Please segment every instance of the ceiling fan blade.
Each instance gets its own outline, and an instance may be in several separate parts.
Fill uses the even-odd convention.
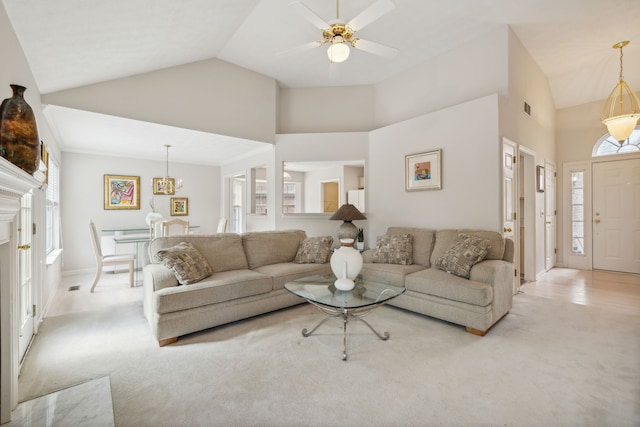
[[[321,44],[317,41],[313,41],[313,42],[306,43],[302,45],[297,46],[277,53],[278,56],[286,56],[301,53],[319,46]]]
[[[398,49],[367,40],[362,39],[358,39],[355,44],[355,48],[361,50],[390,59],[394,57],[397,53]]]
[[[324,30],[330,28],[330,25],[324,20],[300,1],[295,1],[288,4],[294,7],[298,12],[301,15],[308,20],[308,21],[319,29]]]
[[[395,8],[395,5],[392,0],[378,0],[351,20],[349,21],[348,25],[355,31],[361,30],[363,28],[381,17]]]

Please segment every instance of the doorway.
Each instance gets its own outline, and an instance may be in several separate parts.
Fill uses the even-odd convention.
[[[520,169],[519,191],[518,225],[520,230],[519,236],[520,262],[520,278],[522,282],[536,281],[535,259],[536,235],[535,228],[536,208],[535,210],[536,194],[536,179],[535,152],[532,151],[525,147],[521,146],[519,150]]]
[[[640,235],[640,222],[637,216],[636,207],[640,204],[639,195],[637,190],[640,186],[640,176],[637,172],[640,168],[640,159],[626,159],[613,161],[593,163],[592,168],[593,196],[592,221],[591,221],[593,241],[593,268],[597,269],[640,274],[640,264],[637,258],[640,248],[636,236]]]
[[[324,213],[333,213],[337,211],[339,206],[339,181],[328,181],[326,182],[322,182],[322,205]]]

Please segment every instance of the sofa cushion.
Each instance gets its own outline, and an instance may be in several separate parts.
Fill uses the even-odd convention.
[[[271,277],[273,281],[273,290],[283,289],[285,284],[285,283],[305,277],[317,275],[326,275],[331,274],[331,268],[329,263],[322,264],[312,263],[303,264],[291,263],[281,263],[277,264],[271,264],[256,268],[254,271]]]
[[[462,233],[489,240],[491,243],[491,247],[485,259],[503,259],[505,248],[505,240],[500,233],[493,231],[470,229],[445,229],[436,231],[434,247],[431,256],[431,264],[433,265],[437,259],[441,257],[445,251],[449,249],[456,239],[458,234]]]
[[[488,240],[472,236],[468,234],[460,233],[452,245],[435,263],[435,267],[460,277],[469,278],[471,267],[485,258],[492,243]]]
[[[301,242],[306,238],[306,233],[302,230],[287,230],[285,231],[273,231],[251,232],[242,235],[242,240],[249,267],[251,269],[266,265],[287,262],[291,262],[294,260]]]
[[[431,253],[433,249],[435,238],[435,230],[423,228],[411,227],[388,227],[386,234],[409,234],[413,237],[412,244],[413,251],[412,256],[413,264],[419,264],[427,268],[431,267]]]
[[[191,243],[186,242],[182,242],[174,246],[158,251],[156,255],[166,267],[170,268],[174,273],[180,284],[185,285],[196,283],[212,275],[213,270],[207,261]]]
[[[213,235],[195,234],[161,237],[152,240],[149,244],[148,252],[151,262],[158,263],[160,262],[156,255],[158,251],[175,245],[183,241],[191,243],[206,259],[215,272],[220,272],[234,270],[248,269],[248,265],[243,246],[241,236],[234,233],[221,233]]]
[[[492,303],[493,299],[493,287],[489,284],[465,279],[435,268],[429,268],[408,275],[405,279],[405,287],[407,291],[411,291],[443,298],[453,301],[457,301],[483,307]]]
[[[398,286],[404,286],[405,282],[405,276],[408,274],[425,269],[425,267],[419,264],[406,265],[392,264],[369,263],[365,263],[360,273],[364,278],[383,283],[387,283]]]
[[[175,312],[213,304],[220,303],[250,296],[268,293],[272,290],[272,278],[247,269],[214,273],[210,277],[192,285],[163,288],[154,293],[154,309],[156,313],[161,314]]]
[[[327,263],[331,254],[331,250],[333,242],[333,237],[329,236],[323,236],[319,237],[315,237],[307,238],[301,243],[294,260],[295,263]]]
[[[377,238],[376,247],[373,252],[372,257],[373,263],[399,264],[404,265],[408,265],[413,264],[413,260],[412,255],[413,251],[412,242],[412,236],[409,234],[404,234],[392,235],[386,234]]]

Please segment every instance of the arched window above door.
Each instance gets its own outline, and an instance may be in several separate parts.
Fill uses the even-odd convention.
[[[636,153],[640,152],[640,127],[639,125],[622,145],[609,134],[604,135],[594,146],[592,154],[593,157],[629,153]]]

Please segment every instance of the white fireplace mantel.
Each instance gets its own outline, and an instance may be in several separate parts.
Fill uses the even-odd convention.
[[[18,355],[20,315],[19,305],[17,239],[17,216],[20,210],[21,197],[32,189],[41,187],[45,176],[38,170],[36,178],[23,171],[5,159],[0,156],[0,354],[1,358],[0,367],[0,423],[5,423],[11,419],[11,412],[18,400],[17,394],[19,367]]]

